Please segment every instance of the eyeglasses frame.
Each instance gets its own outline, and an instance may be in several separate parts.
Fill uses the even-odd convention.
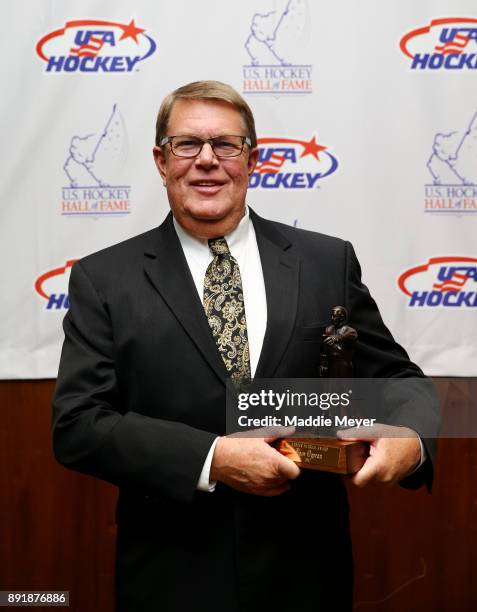
[[[170,144],[172,154],[178,158],[187,159],[192,159],[197,157],[201,154],[203,147],[206,143],[210,145],[215,156],[221,159],[227,159],[237,157],[243,152],[245,143],[251,149],[251,139],[247,136],[228,134],[207,139],[203,139],[197,136],[191,136],[203,142],[197,154],[189,156],[178,155],[174,152],[172,140],[175,138],[182,136],[190,136],[188,135],[183,135],[167,136],[162,139],[159,144],[160,147]],[[217,155],[214,148],[213,141],[218,138],[222,138],[227,136],[231,136],[243,139],[242,140],[242,147],[239,153],[232,155],[225,156],[221,155]]]

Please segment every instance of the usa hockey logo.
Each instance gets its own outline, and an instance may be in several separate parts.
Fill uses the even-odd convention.
[[[403,36],[400,42],[400,47],[403,53],[411,60],[411,70],[469,70],[477,69],[477,18],[464,18],[441,18],[432,20],[429,25],[415,29]]]
[[[45,306],[45,310],[63,310],[69,308],[69,301],[67,291],[68,284],[71,267],[76,260],[74,259],[66,262],[64,266],[52,269],[42,274],[36,279],[34,287],[37,294],[46,301]]]
[[[134,19],[128,24],[124,24],[99,20],[77,20],[67,22],[64,27],[47,34],[38,41],[36,48],[37,55],[46,63],[46,72],[56,72],[70,73],[75,72],[90,73],[105,72],[116,73],[131,72],[137,68],[138,63],[150,57],[156,50],[156,44],[152,37],[145,33],[145,29],[137,27]]]
[[[272,94],[276,95],[293,94],[312,94],[312,65],[303,61],[303,48],[310,37],[310,12],[306,0],[280,0],[273,3],[274,10],[266,10],[254,13],[250,20],[248,33],[244,45],[248,64],[243,66],[243,94]]]
[[[314,135],[309,141],[287,138],[281,138],[275,137],[258,139],[259,156],[257,165],[249,181],[249,188],[278,189],[312,189],[317,187],[319,181],[336,171],[338,164],[337,158],[329,152],[327,147],[316,142]]]
[[[437,133],[434,138],[431,154],[426,165],[433,182],[425,185],[425,202],[424,209],[426,213],[440,214],[449,213],[460,216],[466,214],[477,214],[477,112],[475,112],[466,128],[461,125],[461,129],[445,133]]]
[[[452,256],[450,257],[438,257],[430,258],[426,264],[416,266],[402,273],[398,280],[398,288],[409,298],[408,306],[415,308],[429,307],[462,308],[477,308],[477,257],[462,257]]]

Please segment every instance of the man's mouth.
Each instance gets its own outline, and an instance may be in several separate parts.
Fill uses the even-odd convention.
[[[210,180],[203,180],[201,181],[194,181],[190,183],[193,188],[200,193],[207,195],[213,195],[219,191],[224,184],[223,182]]]

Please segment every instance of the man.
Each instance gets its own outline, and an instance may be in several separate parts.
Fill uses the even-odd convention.
[[[348,609],[351,601],[352,577],[346,494],[340,476],[304,471],[274,449],[271,439],[225,438],[225,385],[226,379],[315,377],[322,334],[332,305],[344,304],[359,335],[355,359],[355,375],[367,377],[423,375],[392,338],[366,288],[361,284],[359,266],[350,243],[262,219],[246,206],[247,183],[257,161],[257,143],[252,112],[239,94],[226,84],[208,81],[188,84],[167,96],[159,111],[154,158],[167,191],[172,212],[159,228],[80,260],[73,266],[70,283],[70,309],[64,321],[65,338],[54,404],[54,448],[61,464],[118,485],[117,609],[123,612],[205,610],[224,611]],[[429,459],[423,460],[419,439],[409,430],[409,437],[373,441],[373,454],[353,479],[358,486],[370,482],[397,482],[409,475],[415,487],[429,478]]]

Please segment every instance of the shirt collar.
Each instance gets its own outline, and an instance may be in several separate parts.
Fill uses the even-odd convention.
[[[245,212],[237,227],[225,236],[228,245],[232,255],[241,253],[245,248],[251,223],[248,206],[245,206]],[[192,255],[199,256],[204,253],[204,249],[209,250],[207,239],[199,238],[192,235],[185,231],[182,227],[173,216],[173,224],[180,241],[183,248],[188,250]]]

